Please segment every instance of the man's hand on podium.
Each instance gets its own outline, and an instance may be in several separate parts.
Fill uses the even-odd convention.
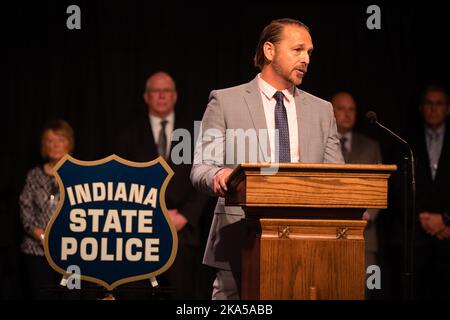
[[[216,196],[225,197],[226,192],[228,191],[227,186],[228,179],[233,170],[229,168],[223,168],[216,173],[213,178],[213,190]]]

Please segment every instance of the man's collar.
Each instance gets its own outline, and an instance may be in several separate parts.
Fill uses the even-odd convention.
[[[158,122],[158,123],[162,121],[162,120],[166,120],[168,123],[169,124],[173,124],[175,119],[175,112],[173,111],[165,117],[163,118],[157,116],[150,113],[149,112],[149,117],[152,122]]]
[[[344,134],[342,134],[338,132],[338,137],[340,140],[343,136],[344,137],[348,140],[350,140],[352,137],[352,131],[349,131]]]
[[[438,136],[441,136],[445,131],[446,126],[445,121],[441,126],[436,129],[430,127],[426,125],[425,126],[425,130],[427,134]]]
[[[262,80],[261,74],[257,74],[257,79],[258,85],[260,89],[266,97],[268,100],[272,99],[274,95],[278,90],[271,85],[263,79]],[[294,94],[295,86],[290,87],[292,88],[281,90],[288,102],[292,102],[294,98]]]

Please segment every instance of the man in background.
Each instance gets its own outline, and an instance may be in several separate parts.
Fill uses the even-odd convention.
[[[419,110],[423,119],[423,125],[416,130],[411,142],[416,159],[416,208],[419,215],[419,225],[416,232],[416,258],[417,264],[415,270],[416,279],[415,288],[417,298],[434,299],[450,299],[450,128],[447,119],[450,110],[448,96],[444,88],[436,86],[430,86],[425,90],[420,103]]]
[[[178,128],[188,129],[192,132],[192,122],[185,121],[177,115],[175,108],[178,97],[175,82],[167,72],[157,72],[148,78],[143,96],[148,111],[143,114],[122,131],[117,144],[116,153],[125,159],[138,162],[150,161],[162,156],[173,170],[174,174],[166,191],[166,204],[169,215],[178,233],[178,252],[174,263],[160,278],[167,278],[167,285],[173,290],[172,299],[195,299],[199,297],[198,286],[201,281],[200,274],[204,267],[202,266],[201,217],[208,198],[193,189],[189,178],[191,167],[190,163],[174,164],[170,156],[173,145],[171,137],[174,130]],[[150,286],[149,282],[145,283]]]
[[[347,92],[338,92],[331,99],[336,119],[337,129],[345,162],[351,164],[377,164],[382,163],[382,158],[380,148],[378,142],[360,133],[354,131],[356,120],[357,106],[355,100],[351,94]],[[371,265],[379,265],[378,250],[378,240],[376,219],[380,210],[376,209],[369,209],[364,212],[363,218],[368,221],[365,230],[365,250],[366,268]],[[368,290],[367,294],[369,299],[372,294]]]

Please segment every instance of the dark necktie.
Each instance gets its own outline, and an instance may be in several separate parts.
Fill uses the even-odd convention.
[[[275,129],[278,130],[278,142],[275,138],[275,156],[279,155],[278,162],[282,163],[285,162],[291,162],[290,149],[289,130],[286,109],[283,102],[284,98],[284,94],[278,90],[274,95],[275,100],[276,98],[275,113]]]
[[[165,132],[165,128],[168,122],[167,120],[161,120],[160,125],[161,123],[161,128],[159,133],[157,149],[158,149],[158,154],[162,156],[164,158],[166,158],[167,146],[167,137]]]
[[[349,151],[347,149],[346,144],[347,138],[344,136],[343,136],[340,138],[340,142],[342,154],[346,163],[348,162],[349,155]]]

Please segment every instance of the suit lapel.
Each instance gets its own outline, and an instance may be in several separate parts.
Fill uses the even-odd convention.
[[[244,92],[244,99],[246,103],[249,110],[249,113],[253,123],[253,126],[256,130],[257,137],[259,146],[263,157],[260,161],[265,162],[270,162],[270,149],[266,118],[265,117],[263,104],[260,92],[258,86],[257,82],[257,78],[248,83],[247,87]],[[267,152],[265,152],[260,140],[260,135],[264,135],[264,137],[267,143]]]
[[[430,162],[428,154],[428,149],[426,144],[425,129],[424,127],[421,127],[422,132],[419,134],[418,138],[417,147],[418,149],[416,153],[418,159],[417,160],[419,165],[421,166],[427,180],[428,181],[433,181],[432,178],[430,166]]]
[[[296,114],[298,126],[298,134],[299,154],[300,162],[308,162],[308,155],[309,143],[308,145],[309,137],[309,125],[310,121],[311,107],[308,103],[306,97],[301,90],[295,88],[295,96]]]
[[[148,157],[151,161],[152,160],[158,156],[157,150],[153,134],[153,132],[148,115],[143,119],[143,120],[141,124],[142,126],[142,130],[137,131],[142,133],[141,137],[142,141],[142,146],[139,148],[142,148],[143,152],[143,158],[146,158],[142,161],[148,161],[150,160],[146,160]]]
[[[438,168],[436,173],[435,180],[436,181],[441,179],[442,172],[444,171],[443,166],[446,166],[449,161],[450,134],[449,122],[448,124],[447,122],[444,135],[444,139],[442,147],[441,154],[439,159]]]
[[[413,152],[415,168],[416,182],[417,186],[416,187],[418,190],[422,188],[426,185],[432,183],[431,174],[430,170],[427,150],[426,146],[425,137],[424,127],[420,126],[417,131],[413,133],[409,139],[411,142],[410,144]],[[396,157],[397,157],[400,162],[404,156],[403,151],[398,150]],[[418,203],[418,208],[420,208],[422,204]],[[420,198],[419,192],[416,193]]]

